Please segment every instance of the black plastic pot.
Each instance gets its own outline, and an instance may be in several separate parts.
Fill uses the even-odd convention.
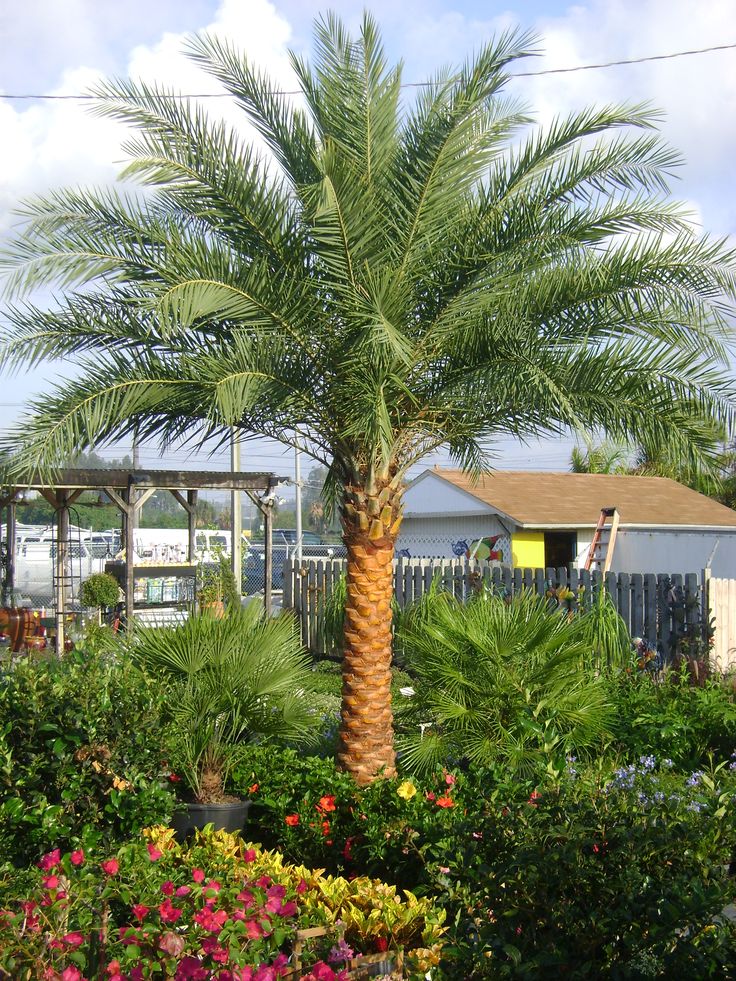
[[[172,826],[176,833],[176,838],[179,842],[183,842],[197,830],[201,830],[208,824],[212,824],[215,830],[224,830],[231,833],[241,833],[245,825],[251,803],[250,799],[232,802],[215,804],[195,803],[188,803],[185,810],[175,814],[172,819]]]

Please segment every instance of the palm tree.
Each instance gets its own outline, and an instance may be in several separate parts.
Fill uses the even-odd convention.
[[[484,46],[458,70],[437,73],[424,87],[402,89],[401,68],[388,66],[375,23],[367,14],[356,39],[331,15],[316,23],[314,64],[291,57],[302,94],[297,104],[222,39],[204,36],[188,41],[189,54],[229,91],[260,138],[257,147],[214,120],[195,102],[143,83],[113,81],[96,88],[95,111],[133,126],[126,177],[146,184],[146,191],[64,190],[25,203],[24,222],[6,255],[12,296],[55,284],[62,292],[55,305],[27,303],[9,308],[4,357],[10,365],[65,355],[79,362],[78,375],[32,403],[32,410],[7,440],[21,466],[51,465],[73,451],[131,435],[168,442],[190,435],[228,440],[231,427],[276,438],[329,467],[328,489],[341,517],[348,557],[340,761],[361,783],[395,771],[390,693],[392,561],[407,470],[432,451],[445,446],[462,467],[477,474],[489,465],[489,441],[502,433],[523,438],[575,427],[599,428],[617,439],[658,439],[695,458],[700,454],[702,417],[729,418],[734,404],[723,366],[728,304],[734,293],[733,256],[722,244],[693,234],[684,210],[666,199],[667,178],[678,159],[652,131],[657,116],[645,106],[587,109],[525,134],[528,117],[502,95],[511,65],[534,49],[530,36],[509,31]]]
[[[584,451],[579,445],[571,450],[570,467],[571,471],[575,473],[622,474],[628,472],[628,458],[629,454],[626,447],[610,441],[604,441],[598,444],[594,443],[589,437],[583,436],[585,447]]]

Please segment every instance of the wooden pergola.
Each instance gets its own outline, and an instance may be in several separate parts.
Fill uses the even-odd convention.
[[[105,494],[122,515],[122,542],[125,555],[124,600],[126,621],[130,621],[134,613],[134,531],[140,509],[157,490],[168,490],[186,511],[188,522],[188,561],[193,562],[195,555],[195,512],[199,490],[225,490],[245,492],[262,513],[264,521],[265,552],[264,573],[264,606],[270,614],[273,555],[272,548],[272,518],[276,487],[289,480],[271,473],[106,469],[83,468],[57,470],[52,479],[43,480],[36,476],[4,482],[0,488],[0,508],[5,507],[7,516],[6,525],[7,562],[6,591],[15,589],[16,505],[28,491],[38,491],[51,505],[57,514],[55,566],[56,640],[57,653],[63,652],[67,603],[65,571],[69,562],[70,508],[85,491],[96,491]]]

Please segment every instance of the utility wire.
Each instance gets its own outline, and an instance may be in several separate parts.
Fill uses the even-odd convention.
[[[667,60],[727,50],[736,49],[736,42],[718,45],[655,55],[568,67],[525,72],[511,73],[511,77],[520,78],[587,71]],[[11,100],[80,101],[103,101],[103,97],[90,94],[43,94],[21,93],[14,94],[0,93],[0,99]],[[178,94],[170,93],[168,97],[181,100],[190,99],[207,99],[234,98],[231,92],[201,93]],[[436,86],[443,83],[428,81],[402,83],[401,88],[423,88]],[[271,96],[302,95],[301,90],[275,90],[264,93]]]

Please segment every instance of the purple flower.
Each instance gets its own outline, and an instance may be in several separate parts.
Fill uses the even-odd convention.
[[[342,938],[338,944],[331,949],[327,959],[329,963],[336,963],[348,961],[354,959],[355,953],[354,951]]]

